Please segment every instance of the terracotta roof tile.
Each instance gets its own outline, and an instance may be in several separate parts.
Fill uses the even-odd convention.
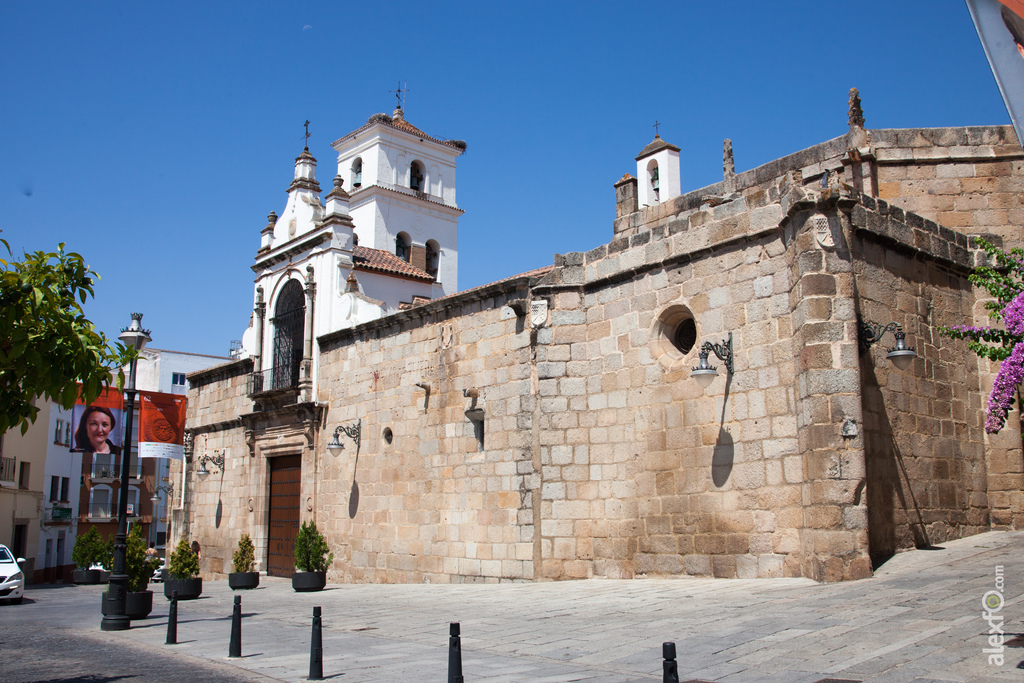
[[[332,145],[337,145],[343,140],[358,134],[374,125],[385,125],[455,149],[461,154],[466,151],[466,142],[458,140],[442,140],[429,135],[424,132],[404,119],[404,114],[401,109],[396,109],[393,116],[381,113],[372,115],[364,126],[335,141]]]
[[[666,148],[674,151],[679,152],[680,148],[667,142],[656,135],[654,140],[645,147],[634,160],[638,161],[659,151]]]
[[[354,263],[355,267],[361,270],[376,272],[427,282],[433,282],[435,278],[424,271],[399,258],[390,252],[356,245],[353,249]]]

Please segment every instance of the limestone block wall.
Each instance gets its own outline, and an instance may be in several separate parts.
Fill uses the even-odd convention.
[[[885,130],[870,131],[870,139],[877,158],[878,197],[892,204],[962,233],[996,235],[1007,247],[1024,245],[1024,199],[1024,154],[1011,125],[950,128]]]
[[[853,249],[860,317],[884,325],[894,321],[901,325],[919,355],[907,371],[899,371],[884,356],[895,340],[888,334],[862,355],[861,373],[867,472],[865,495],[868,503],[870,552],[876,564],[899,550],[932,545],[987,529],[990,521],[981,382],[978,359],[963,342],[943,337],[935,326],[960,324],[973,313],[974,297],[969,281],[970,261],[966,237],[880,201],[862,197],[863,205],[855,207],[851,217],[854,228]],[[909,245],[930,244],[925,258]]]
[[[208,425],[237,420],[240,414],[251,411],[252,403],[246,394],[248,377],[254,368],[251,357],[208,368],[188,375],[189,387],[186,418],[189,425]]]
[[[862,578],[872,573],[867,551],[867,505],[861,494],[865,475],[864,444],[855,426],[862,423],[857,339],[854,270],[848,238],[849,224],[844,197],[829,189],[815,196],[796,186],[787,198],[795,201],[797,210],[790,214],[788,228],[793,234],[791,276],[794,282],[790,295],[794,355],[800,359],[794,388],[797,398],[798,447],[803,467],[800,564],[804,576],[827,581]]]
[[[542,577],[551,579],[685,574],[742,577],[799,575],[805,471],[798,438],[796,381],[798,352],[793,345],[791,248],[792,234],[782,229],[783,208],[765,192],[733,203],[664,219],[663,223],[586,253],[567,254],[549,286],[536,286],[533,296],[546,296],[553,303],[549,327],[538,333],[537,358],[541,412],[537,423],[543,479],[541,511]],[[688,376],[703,342],[721,343],[732,331],[736,372],[724,372],[706,392]],[[678,316],[693,316],[698,344],[683,354],[666,337]]]
[[[493,296],[436,306],[436,313],[423,318],[416,312],[392,317],[389,323],[321,338],[321,402],[327,406],[326,428],[322,430],[318,449],[323,449],[335,426],[362,420],[362,442],[357,456],[351,443],[341,456],[325,456],[316,509],[317,522],[330,538],[336,556],[331,579],[356,582],[456,582],[534,579],[534,492],[539,483],[533,467],[531,420],[535,404],[530,326],[507,305],[517,292],[511,287]]]
[[[175,493],[171,503],[168,547],[173,548],[181,537],[199,541],[201,548],[201,570],[207,578],[216,572],[230,571],[231,555],[241,533],[250,533],[254,539],[263,537],[262,520],[255,519],[249,510],[249,502],[253,495],[247,471],[254,465],[245,440],[240,415],[251,412],[253,405],[246,392],[248,377],[252,370],[251,358],[224,364],[190,374],[186,422],[193,439],[193,455],[190,461],[171,460],[169,477]],[[203,455],[212,455],[216,451],[226,451],[224,469],[209,467],[213,472],[205,482],[198,482],[195,465]],[[181,487],[183,466],[185,470],[184,502]]]

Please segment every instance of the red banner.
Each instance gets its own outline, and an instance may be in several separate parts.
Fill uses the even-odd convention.
[[[186,397],[180,395],[151,392],[140,392],[140,416],[138,452],[139,458],[154,457],[181,459],[183,455],[183,450],[186,408]]]

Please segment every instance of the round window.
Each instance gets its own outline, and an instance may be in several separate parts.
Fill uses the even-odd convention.
[[[697,336],[695,321],[691,318],[685,318],[677,325],[672,338],[673,346],[684,354],[689,353],[696,343],[696,334]]]
[[[681,369],[686,365],[685,358],[693,351],[698,339],[696,323],[693,314],[685,305],[673,304],[664,309],[655,320],[650,338],[649,347],[652,354],[666,369],[673,370]]]

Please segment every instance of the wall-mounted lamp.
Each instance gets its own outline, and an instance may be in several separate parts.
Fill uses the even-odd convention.
[[[154,502],[160,502],[160,492],[165,492],[169,496],[171,496],[174,488],[170,485],[159,485],[154,488],[153,494],[150,500]]]
[[[421,380],[421,381],[415,383],[416,387],[424,391],[424,400],[423,407],[424,411],[428,410],[431,390],[431,387],[429,383]]]
[[[871,345],[879,340],[888,332],[892,332],[896,341],[896,346],[889,349],[886,356],[898,370],[906,370],[914,359],[918,356],[912,347],[907,347],[905,341],[905,334],[901,325],[895,322],[884,325],[870,321],[859,321],[859,341],[861,353],[866,353]]]
[[[733,358],[732,333],[730,332],[727,339],[723,340],[721,344],[713,344],[707,341],[703,344],[699,353],[699,365],[692,369],[691,376],[706,390],[718,375],[716,367],[709,365],[708,360],[709,355],[712,351],[724,364],[730,374],[734,373]]]
[[[211,472],[207,469],[206,464],[208,462],[222,470],[224,468],[226,448],[219,451],[213,450],[214,455],[202,455],[199,460],[196,473],[200,480],[204,480]]]
[[[334,431],[332,439],[326,446],[331,454],[337,456],[345,449],[339,438],[342,433],[354,441],[358,453],[361,437],[361,418],[356,422],[348,426],[342,425],[338,426]]]

